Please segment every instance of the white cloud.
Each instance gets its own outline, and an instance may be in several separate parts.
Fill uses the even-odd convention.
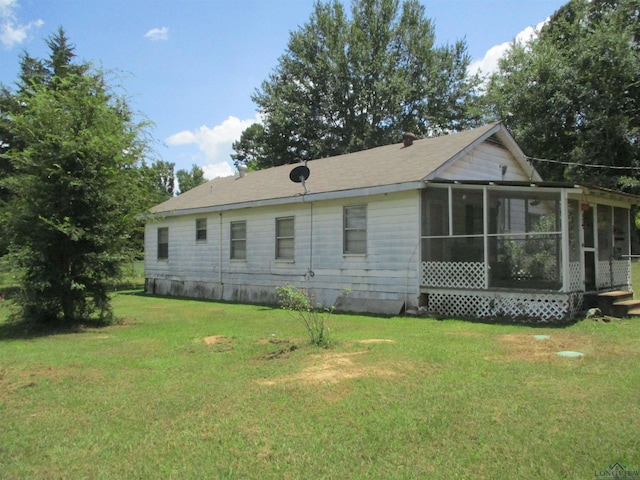
[[[196,134],[190,131],[182,131],[167,138],[166,141],[170,146],[175,146],[193,143],[197,143],[198,141]]]
[[[486,75],[496,72],[498,68],[498,60],[503,57],[511,47],[511,42],[505,42],[503,43],[492,47],[487,51],[482,59],[471,63],[468,69],[469,73],[473,74],[478,73]],[[542,27],[549,21],[549,17],[544,21],[539,23],[534,27],[528,27],[516,35],[515,41],[519,43],[526,43],[537,36]]]
[[[45,23],[40,19],[24,24],[19,23],[15,11],[18,5],[16,0],[0,0],[0,42],[5,48],[9,49],[16,45],[25,41],[28,37],[31,31],[38,28]]]
[[[13,8],[15,8],[16,4],[16,0],[0,0],[0,17],[4,17],[10,15],[12,12]]]
[[[153,41],[167,40],[169,31],[168,27],[163,27],[161,28],[154,28],[145,33],[144,37],[149,39]]]
[[[193,131],[185,130],[172,135],[165,140],[170,147],[182,146],[192,144],[196,144],[205,157],[206,165],[202,167],[205,173],[205,177],[209,179],[219,176],[233,175],[235,171],[230,158],[232,151],[232,143],[240,139],[242,132],[254,123],[260,123],[259,117],[242,120],[234,116],[230,116],[221,123],[212,127],[204,125]]]
[[[204,177],[209,180],[219,177],[231,176],[235,174],[234,168],[227,162],[222,162],[215,164],[209,164],[202,167],[204,173]]]

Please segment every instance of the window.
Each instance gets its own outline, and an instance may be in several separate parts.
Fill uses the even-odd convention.
[[[293,260],[294,258],[294,217],[288,217],[284,218],[276,218],[276,250],[275,255],[276,259]]]
[[[157,233],[157,260],[168,260],[169,254],[169,230],[166,226],[162,228],[158,228]]]
[[[230,258],[235,259],[242,260],[246,259],[246,221],[239,221],[230,223]]]
[[[358,254],[362,255],[366,254],[367,220],[367,210],[366,206],[349,206],[344,208],[343,215],[344,232],[343,251],[344,254]]]
[[[196,219],[196,241],[199,242],[206,242],[207,238],[207,220],[206,218],[202,218],[200,219]]]

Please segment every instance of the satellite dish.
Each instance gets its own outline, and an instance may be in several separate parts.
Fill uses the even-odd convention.
[[[309,168],[305,165],[301,165],[296,167],[291,171],[289,176],[291,181],[297,183],[303,183],[310,177],[310,172]]]
[[[291,171],[289,176],[291,181],[295,183],[301,183],[305,191],[304,194],[309,193],[306,187],[305,182],[310,176],[310,172],[309,168],[305,165],[301,165],[296,167]]]

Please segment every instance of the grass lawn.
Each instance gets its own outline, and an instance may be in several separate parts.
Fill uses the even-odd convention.
[[[338,315],[330,320],[336,346],[326,350],[306,346],[303,326],[287,312],[267,307],[147,297],[137,292],[116,294],[113,305],[124,324],[104,328],[16,338],[3,322],[9,310],[0,305],[0,479],[238,478],[283,479],[313,478],[592,479],[614,461],[623,462],[635,470],[640,470],[640,320],[583,321],[566,328],[536,328],[513,325],[493,325],[446,320]],[[583,357],[566,359],[555,354],[561,350],[582,351]]]

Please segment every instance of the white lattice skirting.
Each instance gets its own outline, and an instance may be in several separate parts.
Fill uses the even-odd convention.
[[[422,262],[422,286],[439,287],[445,286],[451,288],[480,289],[485,288],[485,272],[484,263],[480,262]]]
[[[439,316],[447,316],[465,318],[492,319],[506,319],[515,321],[550,322],[558,322],[570,319],[580,311],[582,304],[582,292],[564,294],[489,292],[443,292],[429,292],[427,309],[430,313]]]
[[[582,273],[581,266],[580,262],[571,262],[569,265],[569,290],[573,292],[580,291],[584,289],[584,282],[582,278]]]
[[[602,289],[614,287],[620,287],[629,288],[631,281],[630,262],[627,260],[615,260],[611,261],[597,261],[598,285],[598,289]]]

